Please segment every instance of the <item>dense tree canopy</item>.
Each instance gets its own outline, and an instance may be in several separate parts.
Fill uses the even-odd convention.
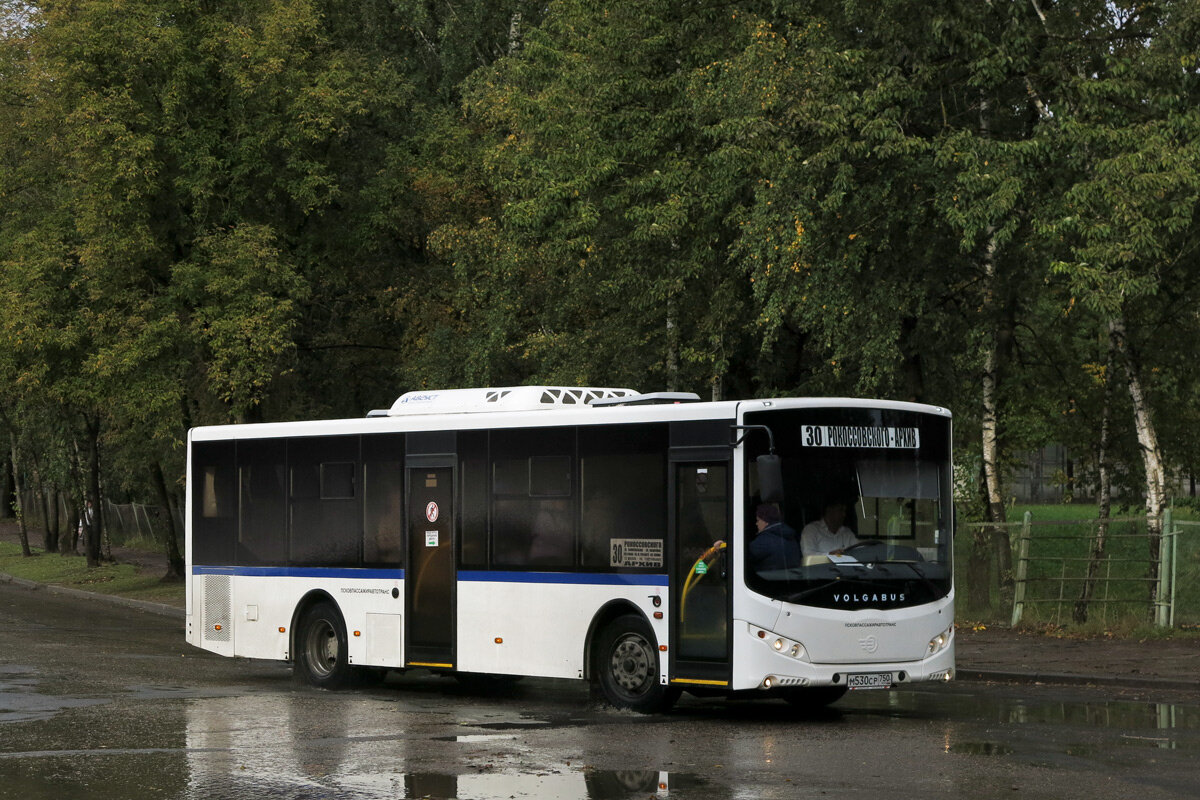
[[[197,424],[363,414],[410,388],[550,382],[696,391],[707,397],[862,394],[935,403],[955,410],[961,461],[982,473],[993,506],[1011,453],[1057,440],[1075,452],[1082,482],[1097,469],[1100,419],[1112,413],[1117,456],[1132,469],[1124,495],[1159,509],[1169,469],[1193,472],[1200,463],[1195,417],[1200,179],[1200,12],[1194,2],[1072,0],[961,4],[941,10],[910,0],[781,2],[383,2],[138,0],[0,1],[0,418],[17,471],[80,506],[84,498],[124,492],[154,502],[179,492],[186,429]]]

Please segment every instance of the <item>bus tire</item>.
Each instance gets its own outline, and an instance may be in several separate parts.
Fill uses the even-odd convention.
[[[655,636],[644,618],[635,614],[627,614],[608,623],[601,631],[597,639],[595,672],[606,700],[616,708],[629,709],[642,713],[666,712],[680,696],[677,688],[662,685],[659,680],[659,660]]]
[[[825,707],[835,702],[847,693],[847,686],[818,686],[813,687],[792,688],[783,690],[782,696],[790,704],[798,708],[814,710]]]
[[[345,626],[335,606],[327,602],[321,602],[313,606],[304,614],[300,628],[295,668],[301,677],[311,685],[319,688],[336,689],[348,684],[352,674],[352,670],[348,660],[348,644]]]

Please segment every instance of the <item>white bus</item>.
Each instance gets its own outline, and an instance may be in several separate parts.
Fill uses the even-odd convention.
[[[593,680],[613,705],[648,712],[667,709],[682,691],[781,697],[802,704],[832,703],[848,689],[887,688],[916,682],[949,680],[954,674],[950,412],[910,403],[832,399],[779,399],[708,403],[686,394],[641,394],[625,389],[518,387],[411,392],[363,419],[207,427],[191,430],[188,451],[186,636],[191,644],[222,655],[291,661],[299,677],[332,689],[359,677],[417,668],[465,676],[535,676]],[[842,505],[846,538],[831,554],[808,547],[809,533],[833,503]],[[759,528],[780,521],[756,543]],[[778,551],[763,559],[767,541]]]

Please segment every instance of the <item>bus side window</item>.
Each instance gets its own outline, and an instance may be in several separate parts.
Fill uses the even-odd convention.
[[[195,482],[193,488],[193,563],[205,565],[229,565],[234,563],[237,534],[237,469],[235,463],[235,443],[231,441],[195,442],[192,447],[192,472]]]
[[[488,437],[485,431],[459,432],[458,439],[461,509],[458,517],[461,531],[460,564],[465,568],[486,569],[488,565],[488,500],[489,496],[488,475]]]
[[[356,499],[359,490],[355,485],[360,443],[358,436],[331,436],[292,439],[289,443],[288,460],[291,473],[289,564],[309,566],[357,566],[359,562],[359,522],[360,504]]]
[[[667,520],[666,460],[667,427],[663,424],[581,427],[579,436],[581,500],[581,564],[584,569],[599,571],[628,568],[664,571],[664,537]]]
[[[404,533],[404,463],[405,444],[403,434],[365,435],[362,440],[363,500],[363,565],[367,567],[403,567],[405,562]]]
[[[507,567],[541,567],[570,568],[574,566],[575,537],[573,491],[574,429],[564,428],[493,432],[490,447],[492,455],[492,528],[493,560],[496,565]]]
[[[287,507],[286,466],[286,439],[273,439],[254,442],[252,446],[239,447],[237,460],[239,477],[240,507],[238,533],[237,564],[255,566],[282,566],[287,560]]]

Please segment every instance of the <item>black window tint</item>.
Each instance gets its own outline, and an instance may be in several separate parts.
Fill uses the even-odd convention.
[[[582,427],[579,435],[581,495],[581,562],[583,567],[594,570],[626,567],[663,571],[667,517],[666,464],[666,424]]]
[[[459,517],[461,528],[461,564],[468,568],[487,568],[488,497],[487,432],[463,432],[459,435],[458,448],[460,458],[461,510]]]
[[[529,464],[527,458],[518,458],[493,461],[493,492],[498,495],[527,495],[529,491]]]
[[[573,500],[571,466],[574,460],[574,430],[567,428],[493,431],[490,444],[493,460],[492,536],[494,565],[505,567],[570,568],[575,565],[575,506]]]
[[[201,565],[234,565],[237,536],[237,470],[235,462],[235,443],[231,441],[219,442],[195,442],[192,446],[191,490],[193,515],[192,526],[192,562]]]
[[[571,463],[572,459],[568,456],[535,456],[530,459],[530,495],[537,497],[566,497],[571,495]]]
[[[404,434],[385,434],[362,437],[364,523],[363,530],[363,565],[370,567],[403,567],[405,554],[403,534],[404,514],[404,475],[403,466]]]
[[[359,562],[359,506],[354,499],[354,474],[359,457],[359,441],[356,435],[292,439],[289,444],[289,464],[291,480],[291,521],[290,564],[304,566],[356,566]],[[327,488],[336,493],[326,494]]]
[[[239,480],[240,507],[237,558],[238,565],[258,566],[283,565],[287,557],[286,518],[287,513],[286,448],[286,441],[281,439],[239,440],[236,456]]]
[[[354,481],[356,464],[352,462],[332,462],[320,464],[320,482],[321,488],[320,495],[322,500],[332,500],[353,499],[355,495]]]

